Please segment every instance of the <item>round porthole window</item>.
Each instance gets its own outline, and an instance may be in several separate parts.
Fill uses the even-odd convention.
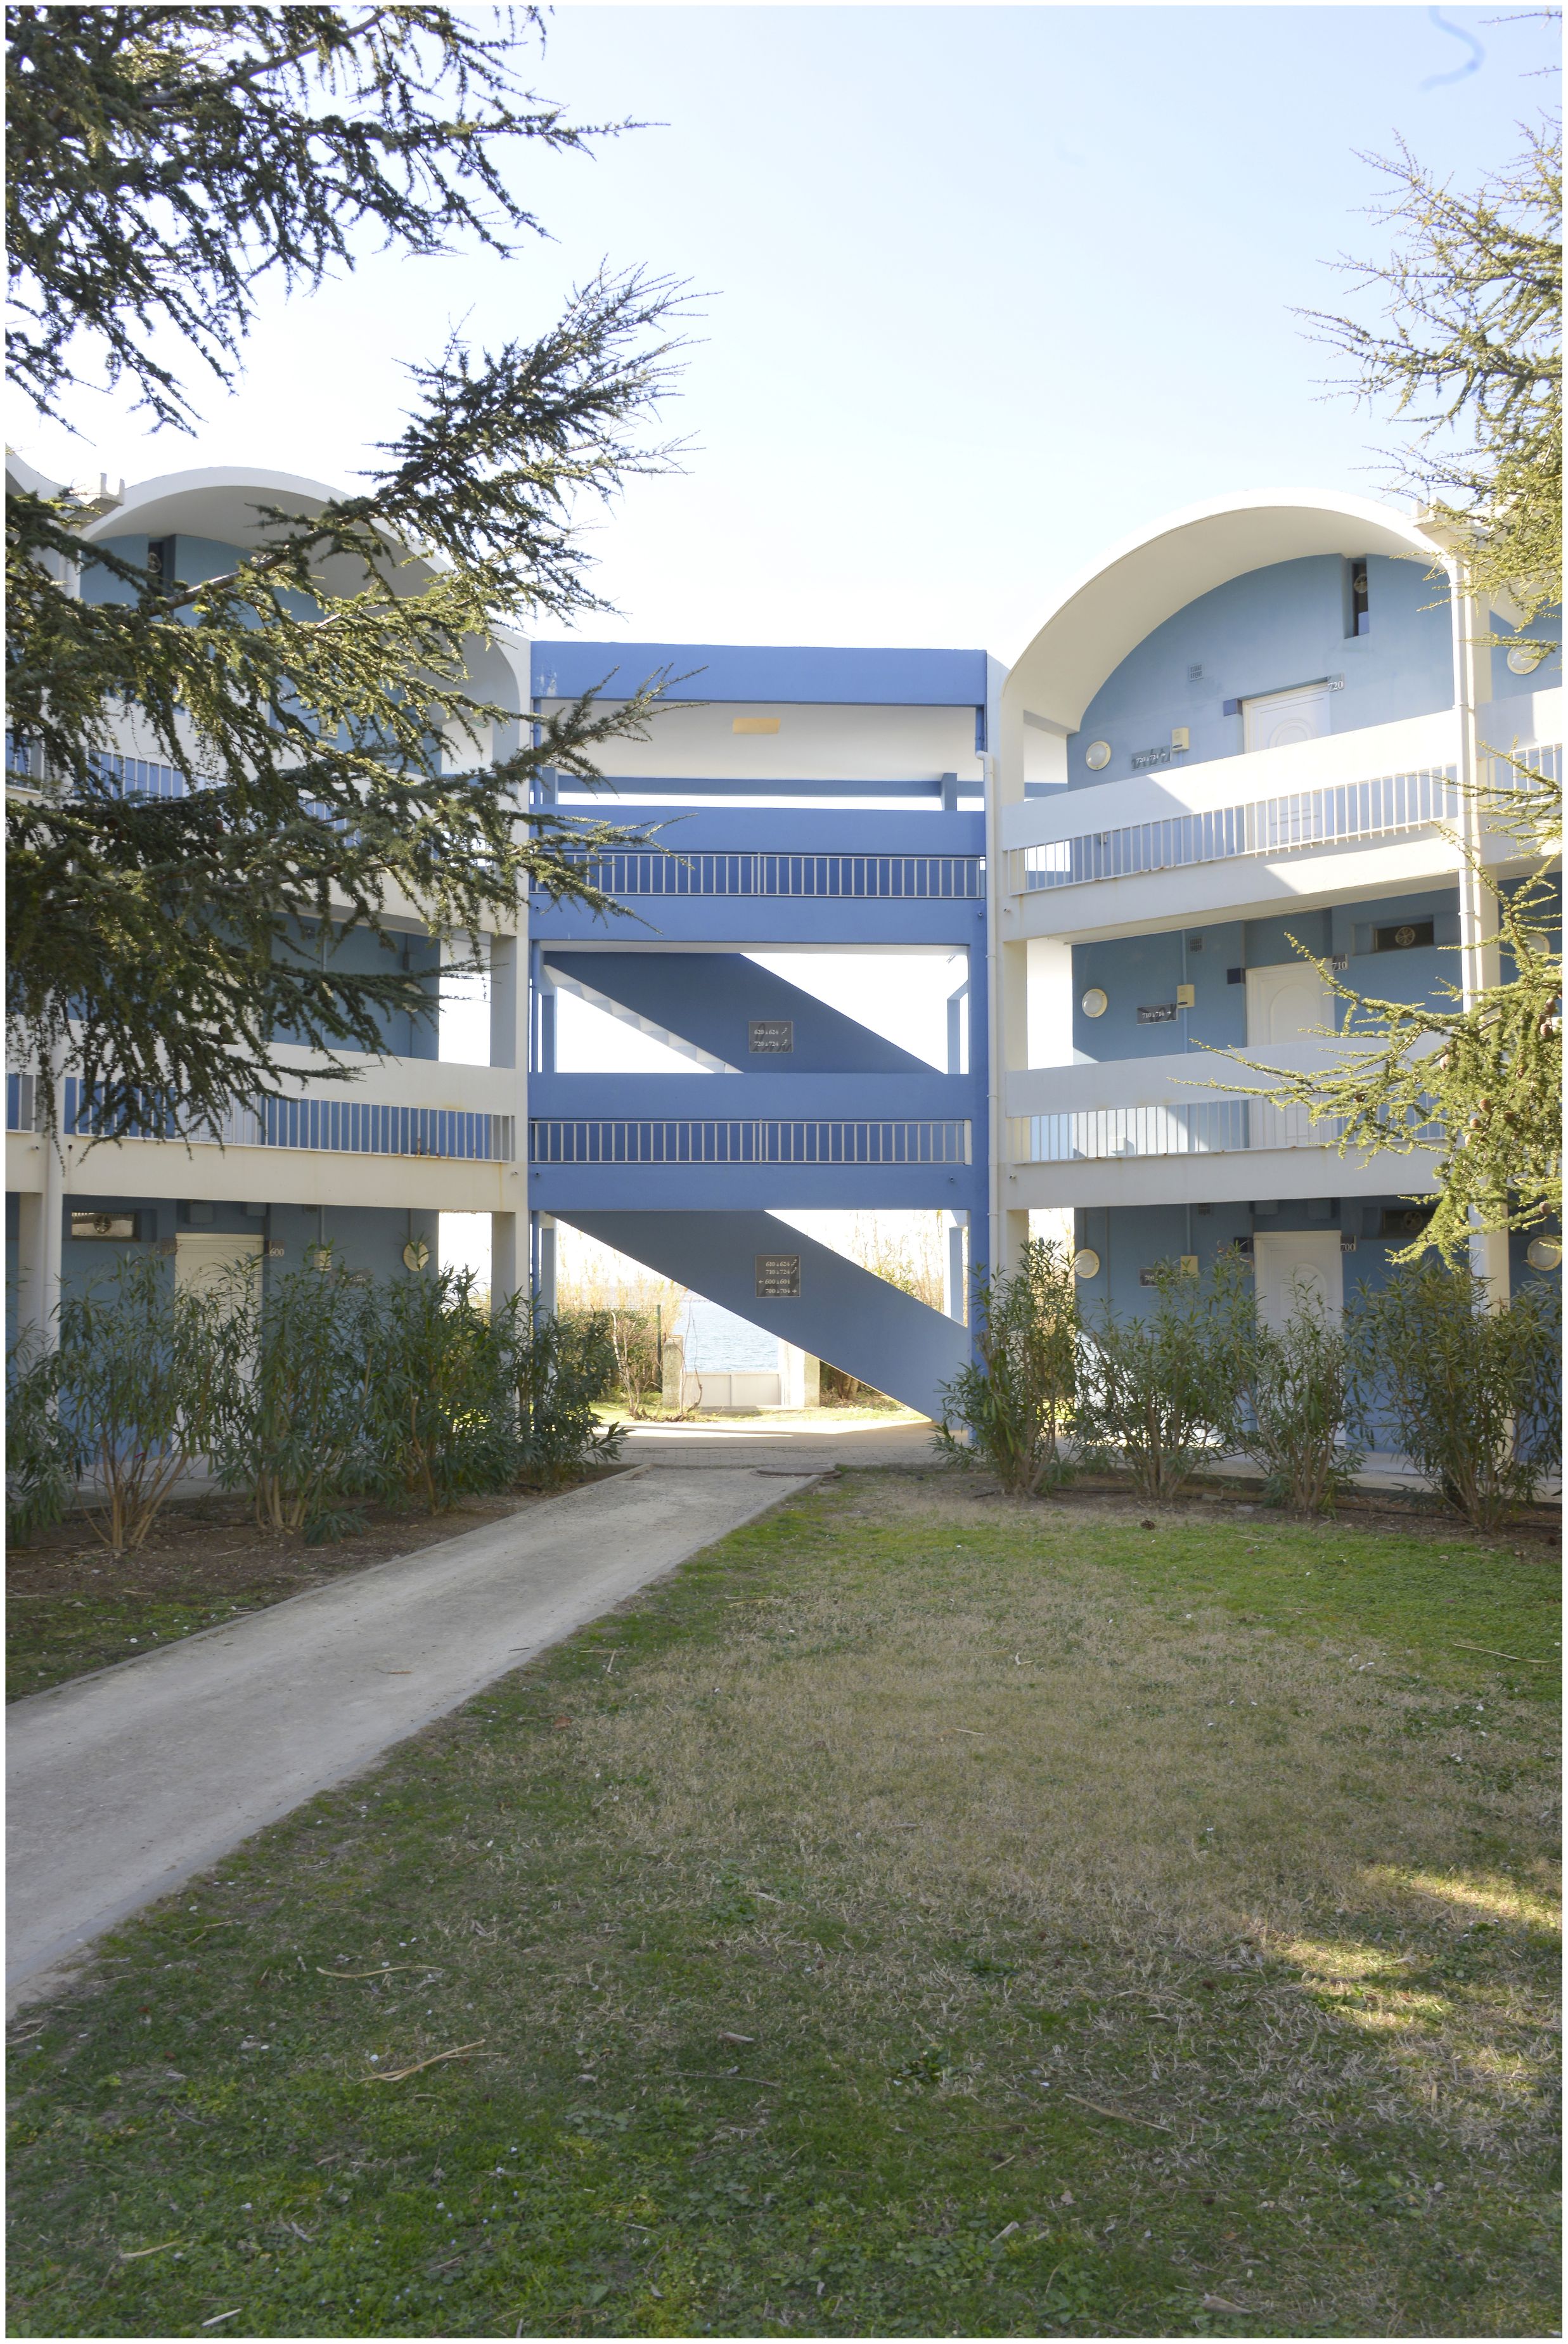
[[[1093,1248],[1086,1248],[1077,1250],[1073,1257],[1072,1266],[1075,1276],[1081,1280],[1091,1279],[1098,1275],[1101,1266],[1100,1257]]]
[[[1554,1270],[1561,1267],[1563,1250],[1562,1241],[1553,1238],[1540,1237],[1533,1239],[1527,1249],[1527,1259],[1532,1267],[1542,1271]]]
[[[402,1259],[405,1266],[411,1273],[422,1272],[428,1266],[430,1259],[430,1250],[427,1243],[421,1239],[410,1239],[402,1249]]]
[[[1108,765],[1112,753],[1110,744],[1102,740],[1096,741],[1089,745],[1086,753],[1086,763],[1090,770],[1099,772]]]
[[[1097,986],[1087,990],[1081,997],[1081,1005],[1084,1015],[1090,1018],[1098,1018],[1104,1014],[1108,1006],[1108,995],[1100,988]]]
[[[1533,673],[1546,656],[1546,645],[1524,644],[1511,650],[1507,655],[1507,666],[1511,672],[1521,675]]]

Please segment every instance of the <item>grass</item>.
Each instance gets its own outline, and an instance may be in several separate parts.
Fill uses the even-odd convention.
[[[866,1472],[785,1506],[248,1846],[207,1880],[116,1933],[80,1989],[21,2016],[9,2182],[14,2335],[313,2335],[1007,2334],[1535,2335],[1557,2323],[1550,2128],[1552,1699],[1558,1620],[1549,1571],[1503,1544],[1243,1519],[1067,1504],[1018,1508],[937,1480]]]
[[[82,1514],[73,1514],[25,1546],[13,1542],[6,1554],[6,1699],[15,1700],[77,1675],[124,1661],[404,1553],[450,1539],[537,1501],[549,1491],[516,1491],[470,1497],[438,1516],[376,1503],[360,1508],[364,1528],[348,1538],[310,1545],[302,1535],[258,1529],[248,1501],[213,1494],[165,1506],[142,1548],[116,1555],[106,1549]]]

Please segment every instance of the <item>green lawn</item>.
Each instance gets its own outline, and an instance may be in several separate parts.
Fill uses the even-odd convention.
[[[9,2173],[15,2335],[1546,2334],[1556,2329],[1551,1870],[1555,1666],[1560,1622],[1551,1569],[1511,1545],[1240,1518],[1067,1503],[1017,1508],[943,1479],[862,1472],[790,1504],[246,1848],[216,1875],[116,1933],[80,1991],[19,2017]]]

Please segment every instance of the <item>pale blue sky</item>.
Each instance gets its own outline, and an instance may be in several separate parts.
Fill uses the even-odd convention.
[[[624,614],[586,631],[652,639],[983,645],[1010,659],[1063,583],[1115,538],[1191,500],[1281,482],[1371,492],[1368,420],[1313,388],[1330,360],[1303,338],[1290,308],[1343,298],[1320,261],[1379,236],[1357,213],[1375,186],[1354,149],[1387,149],[1401,131],[1425,159],[1465,179],[1506,159],[1554,85],[1522,77],[1546,56],[1547,31],[1480,9],[1413,6],[563,7],[532,81],[586,119],[632,113],[661,124],[601,147],[597,161],[519,154],[515,180],[556,237],[504,264],[482,256],[420,263],[378,258],[310,302],[268,302],[238,396],[209,399],[198,439],[148,438],[105,402],[96,460],[130,475],[232,460],[345,479],[398,406],[398,359],[429,353],[460,324],[477,342],[542,328],[567,281],[605,258],[683,276],[708,296],[672,427],[695,442],[683,478],[641,485],[597,524],[601,585]],[[80,473],[89,455],[14,415],[15,441],[38,462]]]

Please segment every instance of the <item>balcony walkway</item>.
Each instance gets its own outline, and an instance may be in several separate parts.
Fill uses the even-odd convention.
[[[219,1861],[244,1839],[339,1782],[704,1548],[808,1485],[816,1469],[792,1460],[785,1472],[764,1474],[726,1458],[730,1471],[642,1469],[352,1575],[171,1647],[66,1683],[13,1704],[8,1722],[9,1828],[8,1991],[14,2000],[44,1989],[44,1975],[74,1963],[103,1931]]]

